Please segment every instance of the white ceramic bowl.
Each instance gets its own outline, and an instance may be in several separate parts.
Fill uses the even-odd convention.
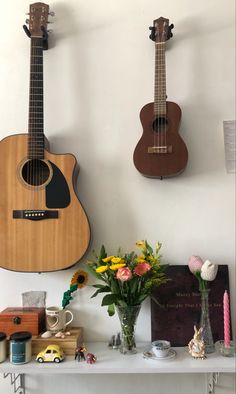
[[[167,357],[171,346],[170,342],[165,340],[157,340],[152,342],[152,350],[156,357],[161,358]]]

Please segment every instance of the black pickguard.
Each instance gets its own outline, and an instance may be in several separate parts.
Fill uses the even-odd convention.
[[[57,166],[50,161],[50,165],[51,165],[53,171],[53,175],[51,180],[47,186],[46,187],[46,204],[47,208],[66,208],[70,203],[70,193],[69,188],[67,184],[67,182],[63,174]]]

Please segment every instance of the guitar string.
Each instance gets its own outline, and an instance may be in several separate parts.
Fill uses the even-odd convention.
[[[165,42],[163,48],[164,67],[164,90],[165,98],[164,96],[165,103],[164,101],[165,109],[165,120],[164,135],[165,137],[164,144],[166,147],[167,150],[167,130],[168,126],[167,121],[167,109],[166,92],[166,65],[165,46]]]

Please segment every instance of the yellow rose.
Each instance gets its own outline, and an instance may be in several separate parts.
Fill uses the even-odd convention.
[[[111,262],[116,264],[118,263],[125,262],[123,261],[125,260],[121,261],[122,259],[119,257],[112,256],[114,257],[111,259]]]
[[[137,241],[136,243],[136,247],[137,246],[141,248],[145,248],[145,241],[141,240],[142,241]]]
[[[118,263],[120,264],[112,264],[109,268],[114,271],[120,269],[118,268],[122,268],[126,266],[126,264],[122,263]]]
[[[111,261],[114,257],[115,256],[109,256],[103,259],[101,260],[106,263]]]
[[[96,270],[97,273],[102,273],[108,270],[108,266],[107,265],[104,265],[97,267]]]

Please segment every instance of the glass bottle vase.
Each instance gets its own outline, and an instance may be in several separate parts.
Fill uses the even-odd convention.
[[[205,344],[205,352],[206,354],[213,353],[215,350],[214,340],[213,339],[211,327],[209,315],[209,289],[202,289],[201,291],[200,289],[201,299],[201,316],[200,325],[203,329],[202,333],[202,337]]]
[[[127,306],[123,307],[119,306],[116,306],[116,308],[119,318],[121,326],[121,339],[120,352],[124,354],[133,354],[137,353],[136,347],[135,336],[135,331],[137,319],[141,308],[141,305],[137,305],[135,306]]]

